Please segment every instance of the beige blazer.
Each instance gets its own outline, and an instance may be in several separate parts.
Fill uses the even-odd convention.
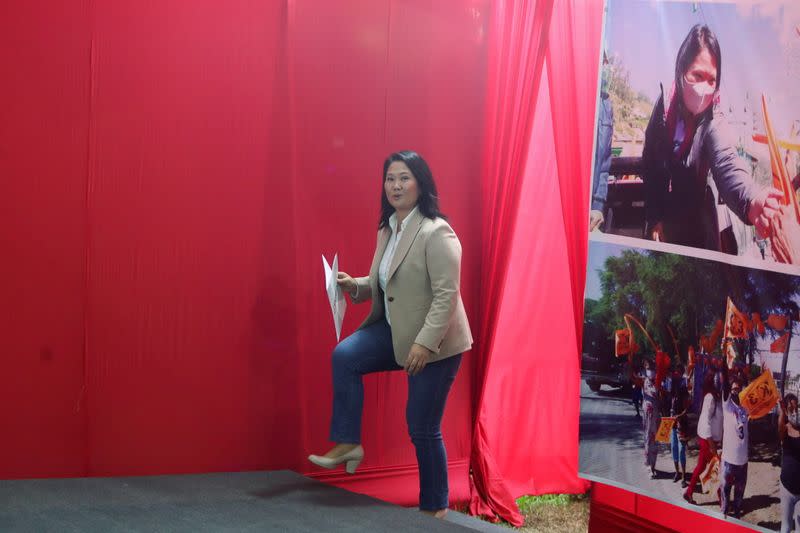
[[[444,219],[430,220],[416,210],[405,223],[387,277],[386,294],[390,313],[392,336],[395,359],[400,366],[404,363],[414,342],[433,351],[432,362],[470,350],[473,340],[460,293],[461,245],[454,231]],[[354,303],[371,301],[371,310],[359,330],[384,318],[384,299],[378,283],[378,270],[392,231],[387,227],[378,231],[376,250],[368,277],[354,278],[358,286],[357,297],[352,299]]]

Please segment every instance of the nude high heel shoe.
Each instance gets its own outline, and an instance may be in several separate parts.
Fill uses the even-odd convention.
[[[312,454],[308,456],[309,461],[323,468],[332,469],[345,462],[345,469],[348,474],[354,474],[357,468],[363,460],[364,454],[363,446],[359,445],[350,451],[335,458],[329,458]]]

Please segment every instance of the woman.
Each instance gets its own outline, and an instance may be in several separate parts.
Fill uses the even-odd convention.
[[[707,178],[710,171],[720,198],[744,223],[754,225],[761,236],[765,237],[773,217],[781,211],[779,203],[781,192],[771,188],[762,189],[753,181],[730,139],[726,121],[717,105],[722,71],[720,46],[713,32],[706,26],[697,25],[692,28],[679,49],[676,61],[674,82],[667,93],[662,87],[645,133],[642,176],[645,184],[646,236],[653,240],[733,253],[737,253],[735,239],[721,237],[714,194]]]
[[[686,449],[688,438],[688,426],[687,413],[690,402],[687,385],[684,375],[684,367],[682,363],[678,363],[669,380],[669,404],[670,410],[669,415],[675,419],[670,438],[670,442],[675,471],[674,482],[681,481],[682,487],[686,488]]]
[[[644,376],[631,376],[632,382],[641,389],[643,398],[643,418],[645,466],[649,470],[651,480],[657,477],[656,464],[658,453],[658,447],[655,439],[658,428],[660,424],[659,391],[656,385],[656,372],[653,363],[647,359],[643,359]]]
[[[780,477],[781,523],[781,533],[789,533],[793,527],[795,532],[800,532],[800,515],[797,510],[800,505],[800,413],[798,413],[798,399],[796,395],[788,393],[780,404],[780,411],[778,425],[779,436],[782,444],[782,464]]]
[[[698,423],[697,430],[699,449],[698,462],[693,472],[691,480],[682,497],[688,502],[694,504],[693,495],[696,483],[709,462],[717,453],[716,443],[722,439],[722,412],[719,392],[715,384],[715,372],[707,372],[703,379],[703,401]]]
[[[309,461],[329,469],[346,462],[346,472],[353,473],[363,458],[364,451],[361,445],[361,418],[363,403],[363,374],[404,369],[408,375],[407,426],[417,454],[420,483],[420,510],[441,518],[446,514],[448,505],[447,461],[440,426],[447,396],[461,362],[461,354],[472,346],[472,337],[459,290],[461,246],[456,235],[439,210],[436,186],[428,164],[416,152],[405,151],[391,154],[384,163],[380,218],[376,251],[368,277],[353,278],[344,272],[339,273],[338,284],[356,303],[371,301],[371,311],[357,331],[337,345],[332,356],[334,394],[330,438],[336,445],[323,456],[311,455]]]

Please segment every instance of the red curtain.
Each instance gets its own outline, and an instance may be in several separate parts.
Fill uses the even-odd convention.
[[[512,497],[551,492],[583,492],[588,484],[577,478],[579,346],[586,250],[586,207],[593,131],[602,2],[539,2],[497,2],[490,46],[484,179],[484,196],[490,209],[485,218],[482,299],[479,381],[478,403],[472,451],[473,489],[470,511],[491,516],[496,514],[517,525],[521,520]]]
[[[589,183],[591,177],[592,151],[594,132],[603,8],[603,0],[566,0],[556,2],[549,38],[547,61],[551,108],[553,119],[553,147],[556,154],[563,226],[565,231],[565,246],[568,254],[572,304],[577,335],[575,339],[580,340],[583,321],[583,304],[586,269],[588,219],[587,215]],[[579,357],[581,346],[577,344],[574,354]]]
[[[487,394],[490,369],[497,364],[497,355],[493,349],[511,249],[510,236],[514,234],[522,183],[521,176],[525,167],[539,87],[542,77],[545,46],[553,0],[495,1],[490,34],[485,130],[483,149],[482,196],[484,203],[482,240],[484,244],[481,262],[481,290],[478,343],[477,383],[471,459],[472,481],[470,512],[493,517],[497,514],[518,527],[523,522],[512,495],[500,477],[487,432],[487,418],[493,414],[487,410],[484,399]]]

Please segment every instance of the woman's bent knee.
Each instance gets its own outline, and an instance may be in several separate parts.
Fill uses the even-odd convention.
[[[354,356],[352,342],[348,342],[347,338],[338,343],[332,353],[332,363],[334,367],[349,367],[352,363]]]

